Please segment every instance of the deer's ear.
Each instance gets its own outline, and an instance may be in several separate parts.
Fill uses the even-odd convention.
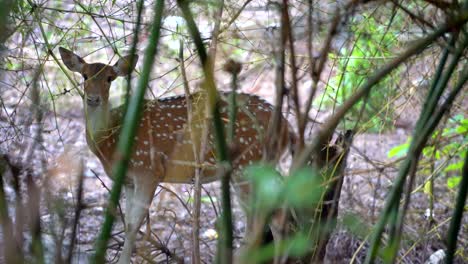
[[[135,67],[138,60],[138,55],[135,54],[134,56],[134,60],[132,65],[130,65],[131,55],[123,56],[125,57],[120,58],[117,62],[113,67],[114,70],[118,76],[127,76]]]
[[[66,49],[61,47],[59,47],[59,51],[62,59],[64,63],[67,67],[70,70],[74,72],[81,72],[83,68],[83,67],[86,63],[81,57]]]

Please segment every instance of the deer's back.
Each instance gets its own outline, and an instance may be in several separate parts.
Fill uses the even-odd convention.
[[[189,183],[193,180],[195,168],[199,165],[203,168],[203,182],[209,182],[215,180],[215,168],[216,154],[214,138],[211,127],[212,121],[206,122],[205,114],[199,109],[204,109],[204,100],[197,93],[191,97],[192,103],[192,122],[188,123],[186,96],[179,96],[145,102],[143,114],[139,124],[129,164],[129,171],[135,174],[143,174],[153,177],[156,181],[174,183]],[[266,142],[265,138],[272,115],[273,108],[270,104],[256,96],[237,94],[236,98],[238,109],[236,116],[234,140],[230,152],[234,168],[241,168],[261,159]],[[106,172],[110,175],[111,166],[115,159],[113,153],[116,147],[123,118],[121,106],[112,110],[111,114],[112,126],[110,130],[110,135],[98,143],[99,148],[96,154],[104,165]],[[201,165],[195,162],[194,150],[200,155],[200,148],[203,143],[203,129],[206,123],[210,126],[204,153],[205,157],[199,159],[204,161]],[[288,127],[287,122],[283,117],[282,128],[277,139],[281,150],[285,150],[288,139]],[[226,133],[229,121],[227,100],[223,96],[220,105],[220,110]],[[110,161],[103,160],[103,157],[113,157]]]

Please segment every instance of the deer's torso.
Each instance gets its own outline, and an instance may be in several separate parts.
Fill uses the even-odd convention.
[[[200,165],[195,162],[194,149],[199,153],[203,138],[203,129],[206,119],[202,111],[196,111],[205,105],[198,93],[191,97],[193,110],[191,126],[188,121],[186,100],[185,96],[179,96],[145,102],[142,118],[139,123],[129,164],[128,170],[131,175],[143,174],[154,177],[155,181],[173,183],[189,183],[193,181],[195,168]],[[236,99],[238,107],[235,125],[234,148],[231,153],[234,168],[241,168],[262,158],[265,141],[265,136],[272,113],[273,106],[256,96],[251,96],[244,94],[238,94]],[[96,140],[96,148],[90,147],[100,160],[109,176],[112,175],[111,168],[116,159],[114,153],[116,149],[123,118],[122,107],[111,109],[109,127],[105,135]],[[202,182],[210,182],[217,179],[215,173],[216,154],[214,145],[214,137],[210,126],[205,150],[202,165],[203,170]],[[274,140],[279,140],[280,147],[283,151],[286,147],[288,134],[287,122],[283,117],[281,137]],[[222,98],[220,109],[226,132],[229,122],[226,98]],[[89,146],[92,140],[87,136]],[[193,136],[196,142],[191,141]],[[112,157],[109,161],[106,157]],[[208,124],[212,124],[211,120]]]

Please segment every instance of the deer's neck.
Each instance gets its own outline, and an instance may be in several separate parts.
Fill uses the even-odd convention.
[[[86,135],[88,144],[93,152],[95,152],[100,142],[104,140],[106,136],[109,132],[110,122],[110,107],[108,103],[104,103],[97,107],[90,107],[85,104],[84,109],[85,113],[86,127]]]

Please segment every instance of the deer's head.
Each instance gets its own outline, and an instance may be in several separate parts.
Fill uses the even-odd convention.
[[[84,79],[84,90],[85,96],[84,101],[87,108],[95,108],[107,103],[109,98],[109,91],[111,83],[114,80],[119,76],[126,76],[135,66],[139,56],[136,55],[132,66],[130,63],[131,55],[120,58],[113,66],[100,63],[86,63],[84,59],[70,51],[64,48],[60,47],[59,50],[61,57],[64,63],[69,70],[80,73]]]

